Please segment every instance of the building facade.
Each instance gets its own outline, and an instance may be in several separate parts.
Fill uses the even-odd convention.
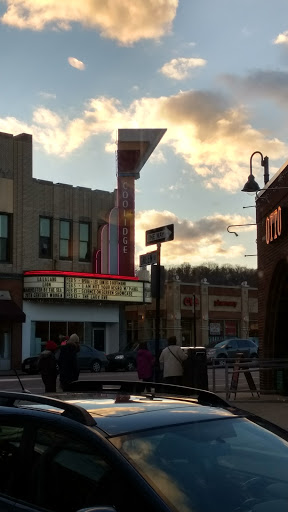
[[[165,283],[165,293],[160,302],[160,338],[166,339],[170,336],[176,335],[178,343],[184,346],[207,346],[212,343],[220,342],[225,339],[236,337],[258,339],[258,289],[249,287],[246,282],[239,286],[230,286],[210,285],[205,279],[199,284],[183,283],[178,280],[169,281]],[[155,338],[155,300],[150,304],[135,306],[126,306],[126,314],[127,336],[130,343],[143,340],[149,340]]]
[[[287,335],[286,331],[288,308],[288,221],[287,213],[288,209],[288,162],[286,162],[261,191],[257,193],[256,204],[257,239],[259,286],[259,347],[261,356],[266,359],[288,359]],[[261,385],[263,390],[278,390],[278,385],[275,372],[266,372],[261,375]]]
[[[134,180],[138,178],[141,169],[164,134],[166,130],[118,130],[118,191],[109,192],[37,179],[32,176],[32,136],[27,134],[13,135],[0,132],[0,370],[20,367],[23,358],[39,353],[48,339],[58,342],[59,335],[69,335],[75,331],[82,341],[108,353],[116,350],[125,343],[124,303],[143,303],[150,300],[150,284],[141,282],[134,275],[134,229],[135,206],[134,191]]]

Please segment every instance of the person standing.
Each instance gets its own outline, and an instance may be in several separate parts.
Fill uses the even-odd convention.
[[[149,350],[146,342],[141,342],[138,349],[136,358],[137,366],[138,378],[145,382],[150,382],[153,380],[153,376],[154,358],[152,354]]]
[[[58,360],[60,379],[60,384],[64,392],[68,384],[78,379],[79,375],[79,369],[77,355],[80,349],[80,344],[78,335],[74,333],[69,338],[65,345],[61,345],[59,358]]]
[[[45,349],[40,355],[38,361],[38,368],[42,378],[45,388],[45,392],[56,392],[56,383],[58,371],[57,366],[57,362],[55,356],[55,352],[58,348],[57,344],[53,341],[47,341]]]
[[[172,336],[168,338],[168,346],[161,352],[159,360],[161,369],[163,367],[163,374],[164,382],[171,384],[180,385],[182,384],[183,368],[182,363],[186,360],[187,356],[181,348],[181,347],[177,345],[177,341],[176,336]]]

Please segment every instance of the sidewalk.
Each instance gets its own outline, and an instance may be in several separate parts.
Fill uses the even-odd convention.
[[[238,392],[235,401],[232,396],[228,401],[231,405],[252,413],[274,423],[279,426],[287,430],[288,430],[288,396],[276,395],[268,394],[260,395],[260,398],[256,397],[252,397],[249,393],[244,393]],[[223,393],[216,393],[222,398],[226,401],[226,395]]]

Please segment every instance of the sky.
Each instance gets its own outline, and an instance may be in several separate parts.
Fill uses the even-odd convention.
[[[153,246],[145,247],[145,230],[174,223],[175,237],[173,242],[162,243],[161,264],[168,266],[189,263],[193,265],[212,263],[257,267],[256,229],[255,222],[255,197],[240,192],[249,174],[250,155],[256,151],[269,156],[270,179],[288,158],[288,0],[121,0],[0,0],[0,53],[1,87],[0,131],[16,135],[24,132],[33,134],[33,174],[35,178],[109,191],[116,189],[116,143],[118,128],[167,128],[166,133],[155,151],[141,171],[141,177],[136,183],[136,267],[139,261],[139,255],[153,250]],[[260,154],[252,158],[253,173],[261,188],[264,184]],[[234,229],[238,235],[227,233],[228,225],[242,225]]]

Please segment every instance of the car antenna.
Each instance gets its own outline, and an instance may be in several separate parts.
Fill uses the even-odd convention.
[[[17,378],[19,382],[22,389],[23,393],[30,393],[30,391],[25,389],[23,385],[19,375],[16,369],[14,367],[14,371]]]

